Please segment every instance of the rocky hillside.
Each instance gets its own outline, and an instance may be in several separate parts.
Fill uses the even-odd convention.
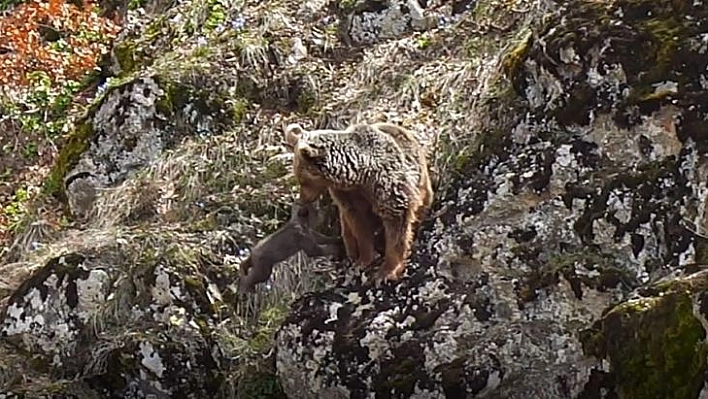
[[[0,398],[519,398],[707,398],[708,258],[708,7],[700,0],[572,0],[382,1],[378,0],[298,1],[133,1],[103,70],[99,93],[70,133],[44,186],[44,200],[60,199],[70,223],[57,229],[29,216],[1,264]],[[276,268],[272,280],[248,297],[238,292],[238,265],[253,244],[286,221],[296,189],[282,135],[283,123],[297,122],[307,127],[342,128],[354,121],[395,121],[423,135],[431,148],[436,194],[433,208],[419,231],[404,279],[375,289],[347,262],[296,256]],[[323,230],[337,233],[336,215],[325,200]]]

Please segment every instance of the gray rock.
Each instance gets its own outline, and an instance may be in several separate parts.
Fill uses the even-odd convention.
[[[480,147],[459,170],[449,194],[436,197],[435,216],[421,229],[406,279],[378,290],[363,284],[355,273],[324,292],[312,293],[298,300],[276,337],[278,373],[285,391],[294,398],[327,398],[401,397],[576,398],[623,394],[630,398],[679,391],[683,397],[697,397],[704,384],[706,334],[698,296],[684,294],[677,278],[687,266],[706,263],[705,239],[689,227],[705,224],[708,137],[701,121],[708,119],[708,110],[702,105],[704,72],[688,65],[708,65],[707,55],[695,46],[708,21],[708,15],[700,4],[685,5],[680,18],[664,3],[619,1],[608,6],[579,1],[564,6],[538,30],[539,34],[511,49],[503,63],[516,89],[514,94],[490,94],[488,103],[469,109],[481,119]],[[663,37],[657,21],[670,21],[682,27],[680,38]],[[642,315],[634,316],[632,297],[641,296]],[[699,364],[687,374],[672,362]],[[705,286],[693,283],[689,292],[701,293]],[[662,303],[677,307],[674,315],[665,312]],[[639,358],[645,351],[654,360],[645,364]],[[687,343],[674,349],[666,339]],[[669,283],[651,284],[668,275]]]
[[[450,17],[452,10],[444,6],[446,2],[436,1],[426,1],[424,7],[419,0],[393,0],[389,1],[369,0],[359,0],[350,2],[340,2],[340,8],[342,8],[344,29],[347,33],[347,37],[355,44],[367,45],[385,40],[399,38],[412,31],[425,31],[437,27],[441,17]]]

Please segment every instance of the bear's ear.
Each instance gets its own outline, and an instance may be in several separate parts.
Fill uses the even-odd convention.
[[[302,142],[297,149],[300,154],[301,154],[302,158],[312,164],[317,164],[317,161],[323,158],[323,153],[319,149],[314,147],[310,145],[305,145],[304,146]]]
[[[284,128],[285,144],[293,149],[296,147],[300,137],[304,130],[299,124],[295,123],[289,125]]]

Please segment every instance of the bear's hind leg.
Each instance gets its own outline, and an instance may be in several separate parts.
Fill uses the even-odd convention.
[[[384,280],[397,281],[405,270],[405,261],[409,254],[410,250],[413,233],[413,216],[409,211],[402,218],[386,219],[383,221],[385,233],[386,247],[383,264],[378,272],[377,280]]]
[[[367,270],[371,267],[376,255],[374,238],[375,228],[374,221],[370,219],[370,213],[365,211],[363,212],[355,212],[352,216],[352,223],[359,251],[359,256],[356,262],[359,268],[363,270]]]

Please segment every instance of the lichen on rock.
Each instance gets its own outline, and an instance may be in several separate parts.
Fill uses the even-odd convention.
[[[423,31],[438,27],[442,19],[451,16],[453,9],[447,8],[445,2],[410,0],[406,1],[398,0],[385,1],[360,0],[356,1],[339,1],[338,5],[340,10],[342,30],[346,32],[346,36],[353,44],[371,44],[382,40],[399,38],[406,33],[414,30]]]
[[[67,254],[51,261],[18,289],[9,300],[1,332],[4,337],[10,340],[20,336],[18,343],[27,352],[42,352],[54,366],[62,365],[61,357],[67,356],[71,357],[82,330],[90,325],[90,316],[105,303],[110,287],[109,274],[101,268],[85,267],[86,258],[78,254]]]
[[[91,134],[81,134],[76,139],[88,141],[75,145],[87,147],[82,153],[64,161],[71,163],[71,168],[65,172],[63,187],[72,213],[77,217],[82,218],[90,211],[98,189],[116,185],[140,169],[155,161],[164,150],[174,147],[181,139],[191,134],[204,134],[219,126],[229,114],[222,111],[222,107],[208,108],[207,100],[188,88],[153,76],[144,76],[109,89],[89,115],[82,128]],[[179,122],[179,118],[184,118],[185,122]]]
[[[660,1],[617,1],[606,3],[575,1],[554,11],[539,27],[511,48],[501,64],[516,92],[509,95],[501,79],[485,99],[468,107],[484,123],[476,140],[477,151],[455,166],[459,177],[448,177],[449,190],[436,198],[435,220],[422,229],[417,255],[412,258],[409,277],[394,288],[369,291],[345,279],[337,288],[300,299],[278,335],[278,369],[286,392],[309,380],[311,390],[300,397],[314,397],[334,389],[349,397],[364,397],[368,391],[387,396],[499,395],[505,397],[574,397],[597,394],[599,374],[620,382],[626,360],[612,360],[610,369],[584,352],[575,332],[601,318],[602,310],[624,300],[633,290],[697,262],[695,244],[699,238],[687,225],[702,225],[705,215],[705,136],[694,126],[681,125],[698,107],[682,100],[696,96],[703,71],[685,71],[688,45],[696,40],[707,17],[687,1],[678,8],[692,18],[679,17]],[[440,317],[421,331],[404,324],[420,293],[433,280],[450,287],[444,297],[461,321],[481,317],[460,332],[446,341],[444,359],[416,347],[434,348],[437,338],[459,326]],[[699,349],[706,333],[694,320],[684,327],[692,342],[677,356],[701,369],[706,363]],[[675,384],[688,387],[680,395],[697,395],[703,384],[690,375]],[[636,92],[650,86],[663,95],[637,102]],[[663,357],[650,363],[658,375],[673,369]],[[350,304],[347,298],[365,291],[369,297],[364,306]],[[623,324],[618,334],[634,335],[645,325]],[[474,313],[464,313],[465,299],[474,297]],[[616,393],[632,391],[630,379],[626,388],[602,386]],[[677,27],[669,38],[660,20]],[[640,397],[654,391],[639,381]],[[433,363],[433,369],[406,366]],[[703,54],[695,50],[689,57],[702,60]],[[632,362],[643,351],[630,351]],[[643,59],[632,54],[644,47]],[[435,299],[424,303],[435,309]]]

